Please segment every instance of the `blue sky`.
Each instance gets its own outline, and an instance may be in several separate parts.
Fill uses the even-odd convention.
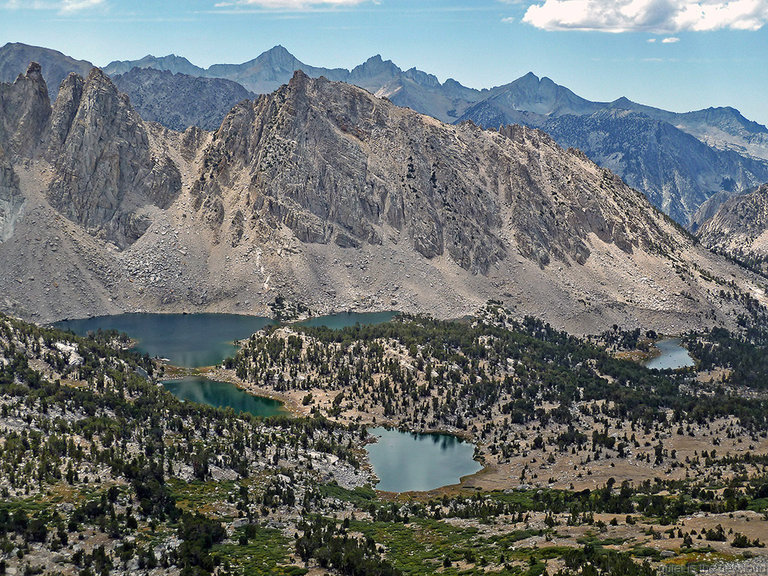
[[[377,53],[404,68],[413,67],[436,74],[441,81],[451,77],[470,87],[482,88],[507,83],[530,71],[549,78],[592,100],[611,100],[624,96],[642,103],[677,111],[729,105],[738,108],[746,117],[768,125],[768,25],[768,0],[327,0],[133,0],[0,0],[0,42],[17,41],[54,48],[102,66],[115,59],[137,59],[149,53],[159,56],[174,52],[201,66],[245,61],[279,43],[308,65],[351,68]]]

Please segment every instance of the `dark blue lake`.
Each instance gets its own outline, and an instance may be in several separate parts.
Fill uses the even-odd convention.
[[[241,315],[212,313],[190,314],[153,314],[138,313],[98,317],[58,322],[55,326],[62,329],[69,329],[82,336],[92,331],[113,329],[124,332],[137,341],[136,349],[153,357],[167,358],[171,365],[190,368],[216,365],[236,352],[235,340],[244,339],[274,321],[268,318]]]
[[[130,313],[126,314],[63,321],[56,323],[56,327],[82,335],[99,330],[114,329],[125,333],[137,342],[136,349],[153,357],[167,358],[171,365],[189,368],[217,365],[237,351],[234,341],[245,339],[264,327],[275,322],[269,318],[231,314],[208,313],[192,314],[169,314]],[[300,324],[311,326],[326,326],[337,329],[358,324],[375,324],[390,321],[397,312],[376,313],[343,313],[313,318]]]

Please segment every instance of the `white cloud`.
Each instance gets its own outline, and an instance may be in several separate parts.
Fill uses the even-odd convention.
[[[63,0],[60,7],[61,11],[66,12],[73,12],[86,9],[95,7],[104,4],[104,0]]]
[[[654,43],[656,42],[656,38],[651,38],[646,41],[649,43]]]
[[[667,44],[676,43],[680,41],[680,39],[676,37],[669,37],[662,39],[662,44]]]
[[[220,2],[214,6],[218,7],[237,6],[250,6],[276,10],[300,10],[317,7],[346,7],[358,5],[370,0],[236,0]]]
[[[747,30],[758,30],[768,22],[768,0],[546,0],[529,6],[522,21],[545,30],[577,30],[600,31],[616,33],[635,31],[662,33],[686,31],[708,31],[722,29]]]
[[[63,13],[71,13],[99,6],[105,5],[105,0],[8,0],[1,6],[7,9],[18,10],[57,10]]]

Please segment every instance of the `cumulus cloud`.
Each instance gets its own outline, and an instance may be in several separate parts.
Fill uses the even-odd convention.
[[[77,11],[95,7],[103,4],[105,0],[63,0],[60,9],[64,12],[75,12]]]
[[[676,37],[667,37],[662,40],[662,43],[665,44],[676,43],[680,41],[680,39]]]
[[[370,1],[368,0],[236,0],[218,3],[215,7],[240,6],[247,6],[278,10],[299,10],[320,7],[346,7],[358,5]]]
[[[600,31],[617,33],[635,31],[666,33],[685,31],[708,31],[722,29],[747,30],[758,30],[768,22],[768,0],[545,0],[530,6],[526,11],[522,21],[535,27],[547,30],[577,30]]]

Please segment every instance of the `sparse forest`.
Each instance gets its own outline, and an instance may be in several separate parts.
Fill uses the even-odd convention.
[[[305,415],[261,420],[246,414],[178,400],[151,380],[159,367],[128,349],[123,336],[106,331],[84,338],[2,317],[0,321],[0,433],[0,565],[5,573],[112,574],[303,574],[313,568],[346,575],[487,574],[534,575],[652,575],[672,561],[679,565],[749,556],[763,550],[768,512],[767,401],[738,391],[763,389],[759,380],[736,386],[736,367],[747,357],[759,362],[760,332],[741,336],[717,331],[685,338],[702,371],[729,368],[728,377],[708,382],[697,381],[697,371],[657,372],[615,357],[605,348],[639,346],[649,335],[610,330],[594,343],[575,338],[533,319],[513,320],[505,309],[491,304],[477,317],[454,323],[407,315],[389,323],[343,329],[269,327],[254,335],[225,366],[234,376],[292,399]],[[474,441],[485,469],[473,483],[454,489],[402,496],[376,493],[366,460],[367,427],[376,421],[410,429],[452,431]],[[506,490],[491,486],[502,473],[508,478]]]

